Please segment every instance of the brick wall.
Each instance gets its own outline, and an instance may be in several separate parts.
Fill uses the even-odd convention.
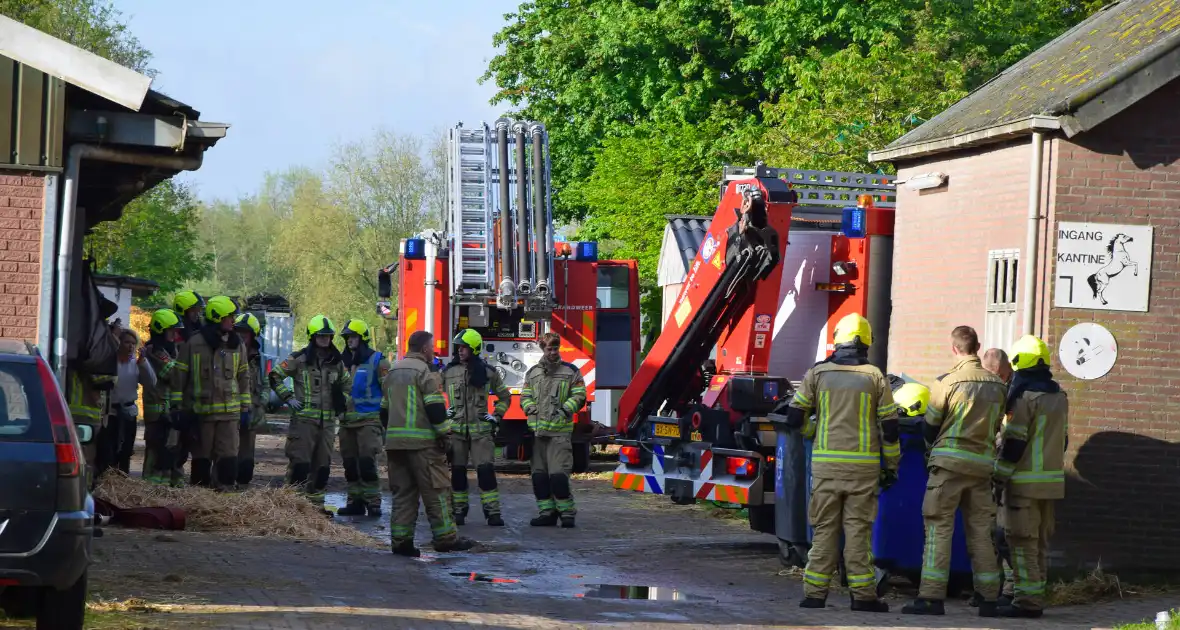
[[[948,175],[947,185],[936,190],[912,191],[900,184],[896,217],[891,326],[889,338],[889,370],[928,382],[951,367],[953,361],[949,352],[949,333],[956,325],[971,325],[983,336],[989,249],[1023,249],[1028,201],[1030,153],[1028,140],[1015,143],[962,152],[937,160],[898,165],[899,181],[915,174],[939,171]]]
[[[1051,309],[1048,341],[1055,350],[1057,340],[1073,324],[1089,320],[1106,326],[1118,341],[1118,361],[1108,376],[1092,381],[1076,381],[1056,363],[1055,372],[1070,394],[1070,447],[1073,472],[1059,518],[1057,545],[1072,562],[1102,562],[1102,566],[1174,570],[1180,560],[1180,546],[1175,544],[1180,524],[1180,408],[1180,238],[1180,119],[1175,114],[1180,98],[1180,82],[1175,81],[1096,129],[1060,143],[1056,201],[1053,218],[1057,221],[1087,221],[1154,226],[1151,294],[1148,313]]]
[[[0,169],[0,338],[26,339],[35,342],[37,338],[41,264],[47,257],[52,261],[52,256],[41,252],[42,224],[45,179],[41,173]]]

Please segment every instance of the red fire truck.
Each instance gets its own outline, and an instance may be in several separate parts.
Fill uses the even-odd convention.
[[[888,339],[895,188],[891,176],[769,168],[760,164],[752,168],[725,168],[720,203],[661,333],[623,395],[620,406],[620,457],[612,482],[615,488],[667,495],[680,504],[705,499],[747,506],[752,529],[769,533],[776,532],[776,501],[784,503],[802,495],[776,481],[783,478],[783,466],[800,467],[802,446],[784,445],[774,427],[774,411],[789,400],[804,371],[830,352],[835,323],[848,313],[859,312],[871,322],[876,340]],[[807,511],[796,508],[779,513],[780,540],[806,543],[806,521],[801,533],[780,531]],[[869,361],[885,370],[887,342],[871,346]],[[772,372],[773,355],[781,349],[788,359]],[[743,204],[749,207],[748,224],[739,228]],[[810,303],[810,314],[799,307]]]
[[[451,339],[459,329],[474,328],[483,336],[483,358],[495,368],[515,396],[495,439],[508,459],[528,460],[531,456],[531,439],[519,401],[526,371],[540,360],[539,337],[549,330],[561,335],[563,359],[578,367],[586,381],[589,404],[577,414],[574,438],[575,472],[588,469],[592,421],[615,427],[618,401],[636,369],[640,351],[638,273],[635,260],[598,260],[597,243],[557,241],[551,214],[548,136],[541,123],[500,119],[493,124],[466,129],[460,124],[449,130],[446,213],[443,231],[429,230],[401,242],[399,260],[379,273],[380,312],[387,318],[398,320],[397,355],[404,355],[409,334],[420,329],[435,333],[435,355],[443,365],[451,359]],[[392,299],[396,279],[397,297]]]

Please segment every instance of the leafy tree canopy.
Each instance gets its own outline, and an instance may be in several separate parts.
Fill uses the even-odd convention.
[[[151,76],[156,72],[147,66],[152,56],[129,31],[118,10],[108,0],[0,0],[0,13],[88,51],[109,59],[124,66]]]

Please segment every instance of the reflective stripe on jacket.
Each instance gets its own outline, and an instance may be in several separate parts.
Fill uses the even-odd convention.
[[[584,380],[578,368],[570,363],[562,361],[550,363],[543,359],[527,372],[521,395],[521,406],[526,411],[528,425],[539,437],[569,434],[573,431],[574,414],[586,404],[587,396]]]
[[[388,423],[385,449],[390,450],[414,450],[435,446],[437,438],[451,430],[451,423],[445,419],[445,403],[442,379],[439,373],[432,371],[427,360],[418,354],[407,353],[404,358],[394,363],[382,383],[383,391],[382,407],[388,409]],[[436,405],[442,408],[443,420],[435,425],[428,416],[427,406]]]
[[[241,412],[249,410],[249,371],[245,347],[239,341],[230,340],[231,347],[219,339],[216,347],[210,345],[206,333],[202,332],[191,336],[187,343],[182,344],[177,367],[187,367],[187,373],[182,382],[181,410],[220,420],[238,420]],[[229,334],[236,339],[236,333]]]
[[[145,347],[145,353],[152,368],[157,376],[155,387],[143,387],[142,393],[144,422],[153,422],[168,414],[171,407],[171,396],[173,388],[173,373],[177,363],[175,358],[162,348],[158,348],[149,343]]]
[[[316,348],[310,347],[293,353],[288,358],[273,368],[269,375],[270,385],[285,402],[295,396],[304,406],[295,413],[295,417],[319,422],[332,421],[347,411],[351,387],[351,375],[341,359],[339,352],[332,347],[328,359],[319,359]],[[293,381],[294,391],[287,388],[283,381],[289,376]]]
[[[468,375],[468,363],[458,363],[448,366],[443,373],[445,388],[450,408],[454,412],[453,419],[456,424],[455,431],[467,435],[487,435],[493,433],[494,425],[483,419],[488,413],[488,398],[493,395],[497,401],[491,413],[501,420],[507,412],[511,399],[511,393],[496,370],[490,366],[482,364],[487,373],[487,381],[483,387],[470,386]]]
[[[107,385],[113,385],[115,377],[110,375],[91,376],[75,369],[68,369],[67,396],[68,406],[75,423],[102,425],[104,418],[104,403],[102,386]]]
[[[823,362],[809,369],[789,405],[803,411],[807,417],[803,429],[804,438],[813,439],[812,456],[812,475],[818,478],[851,480],[874,479],[878,477],[883,464],[888,469],[897,470],[900,458],[900,446],[898,441],[885,442],[881,423],[895,420],[897,409],[889,384],[879,369],[872,365],[845,365],[832,362]]]
[[[1003,439],[1025,440],[1026,445],[1020,461],[1014,466],[1002,460],[996,465],[1006,467],[1011,474],[1007,492],[1013,495],[1036,499],[1064,499],[1065,481],[1064,465],[1066,442],[1068,431],[1068,398],[1064,391],[1050,393],[1026,391],[1014,403],[1011,414],[1003,429]]]
[[[991,477],[995,457],[995,442],[1007,396],[1007,387],[999,377],[983,368],[979,356],[970,356],[959,361],[951,371],[937,380],[932,388],[925,423],[940,428],[931,451],[929,465],[972,476]]]

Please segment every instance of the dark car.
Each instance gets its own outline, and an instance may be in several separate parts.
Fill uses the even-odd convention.
[[[95,504],[88,490],[86,466],[80,445],[95,439],[91,427],[73,423],[59,385],[45,360],[27,343],[0,340],[0,526],[0,607],[11,617],[37,616],[37,628],[67,630],[82,629],[87,595],[87,574],[95,528]]]

